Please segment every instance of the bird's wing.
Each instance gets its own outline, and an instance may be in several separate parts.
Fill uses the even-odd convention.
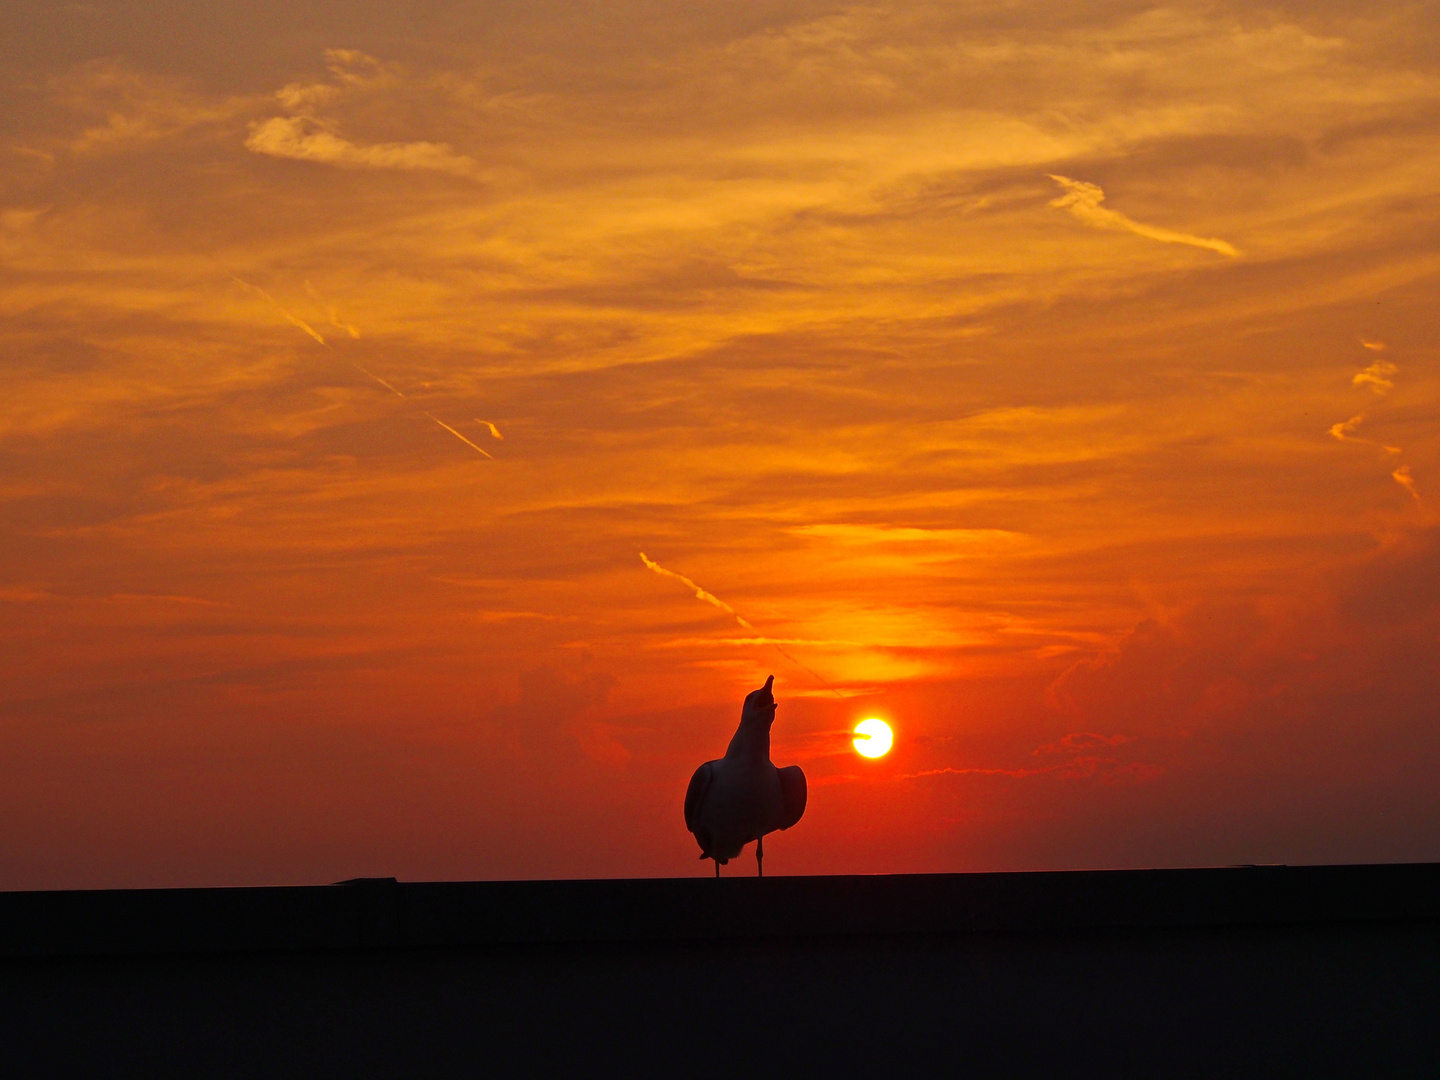
[[[712,778],[712,763],[706,762],[697,769],[690,780],[684,803],[684,813],[686,826],[692,833],[696,830],[701,809]]]
[[[787,829],[797,823],[803,815],[807,801],[807,786],[804,774],[799,765],[777,769],[781,786],[784,809],[784,814],[780,829]]]

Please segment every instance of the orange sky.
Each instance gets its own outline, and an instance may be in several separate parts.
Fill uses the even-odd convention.
[[[706,874],[680,813],[689,772],[724,750],[745,692],[776,674],[775,760],[804,765],[812,788],[805,821],[766,847],[774,874],[1439,859],[1440,357],[1440,22],[1433,4],[1047,4],[577,3],[22,3],[0,47],[0,888],[317,882],[362,875],[438,878]],[[860,760],[844,733],[871,714],[897,729],[889,757]],[[642,562],[641,553],[727,604],[748,626]]]

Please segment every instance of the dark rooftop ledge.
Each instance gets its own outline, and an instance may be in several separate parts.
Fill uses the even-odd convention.
[[[788,938],[1137,930],[1350,923],[1440,921],[1440,863],[921,875],[407,883],[365,878],[329,886],[0,893],[0,957],[39,957],[665,942]]]

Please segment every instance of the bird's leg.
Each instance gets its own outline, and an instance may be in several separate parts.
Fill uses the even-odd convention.
[[[720,876],[720,863],[718,858],[714,860],[715,870],[715,876],[717,880]]]
[[[763,835],[757,839],[757,844],[756,851],[758,876],[763,878]]]

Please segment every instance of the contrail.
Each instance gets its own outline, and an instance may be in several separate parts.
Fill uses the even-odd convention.
[[[330,325],[338,329],[345,330],[352,339],[357,339],[361,336],[357,327],[341,320],[338,314],[338,307],[329,303],[323,298],[310,281],[306,278],[305,287],[308,294],[325,308]]]
[[[322,346],[333,349],[317,331],[282,305],[267,291],[249,283],[232,274],[232,280],[244,287],[255,291],[271,303],[290,322],[305,332]],[[487,459],[494,460],[493,456],[452,427],[425,410],[419,409],[423,415]],[[405,394],[393,385],[353,361],[346,360],[350,366],[416,408]],[[336,321],[336,325],[350,331],[352,337],[358,337],[358,331],[347,325]]]
[[[441,427],[448,431],[461,441],[472,448],[485,457],[493,460],[493,456],[455,429],[431,414],[425,410],[424,415],[428,417]]]
[[[653,561],[641,551],[638,556],[647,568],[659,575],[677,580],[691,590],[696,598],[729,614],[741,627],[756,633],[761,633],[756,627],[741,616],[733,607],[706,590],[688,577],[670,570]],[[843,699],[843,695],[815,671],[799,661],[775,640],[762,635],[762,640],[775,649],[787,660],[837,697]]]
[[[1097,228],[1129,231],[1143,237],[1161,242],[1183,244],[1207,249],[1237,259],[1241,253],[1229,242],[1216,238],[1207,238],[1137,222],[1124,214],[1101,205],[1105,198],[1105,193],[1099,185],[1055,174],[1047,174],[1068,192],[1051,201],[1049,206],[1067,209],[1080,220]]]
[[[374,381],[378,384],[397,396],[408,401],[408,398],[403,393],[390,383],[369,371],[358,364],[351,361],[351,366]]]
[[[647,557],[644,552],[640,552],[639,556],[645,566],[657,574],[678,580],[693,592],[696,598],[717,608],[733,616],[742,628],[758,632],[754,626],[738,614],[735,609],[685,576],[665,568]]]
[[[290,311],[270,294],[265,290],[249,283],[232,274],[232,280],[246,288],[250,289],[262,296],[273,306],[293,325],[301,329],[321,345],[327,344],[324,338],[310,325]]]
[[[504,440],[504,436],[493,422],[477,418],[473,418],[476,423],[486,427],[491,435],[496,439],[502,441]]]

